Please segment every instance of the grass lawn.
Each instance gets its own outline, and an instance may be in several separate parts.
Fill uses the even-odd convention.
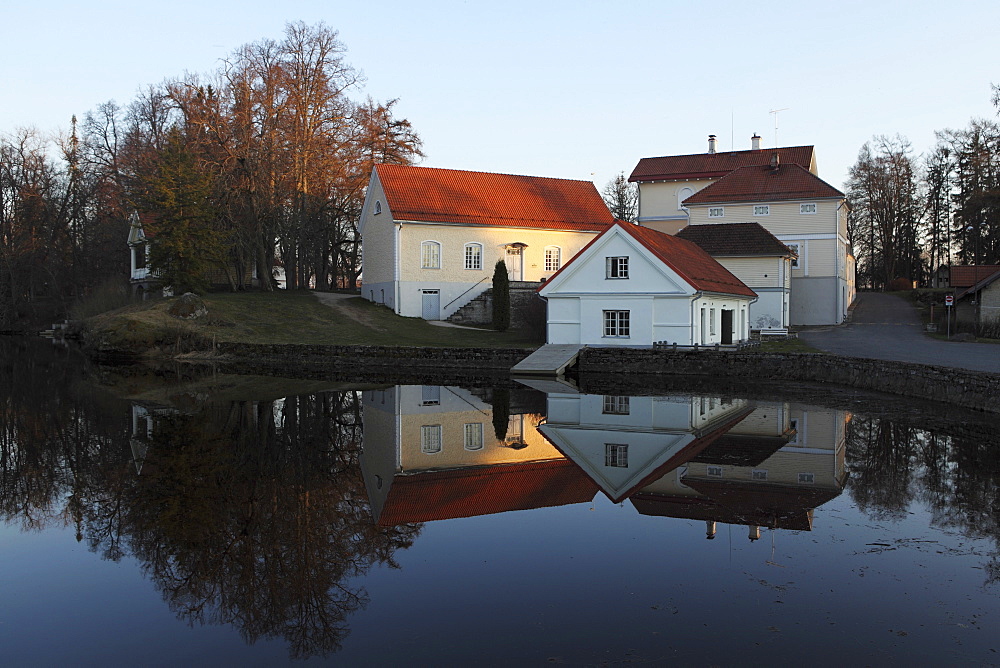
[[[195,335],[222,342],[276,344],[376,345],[456,347],[534,348],[545,342],[523,331],[499,332],[487,329],[463,329],[434,326],[421,319],[401,317],[386,308],[355,296],[330,304],[322,303],[314,293],[303,291],[277,291],[270,293],[212,293],[202,297],[210,313],[196,320],[186,321],[173,317],[167,311],[172,299],[158,300],[130,306],[93,317],[87,321],[87,328],[114,347],[128,350],[146,347],[185,335]]]
[[[797,337],[792,338],[764,341],[758,348],[752,349],[760,352],[771,353],[821,353],[823,352],[809,345]]]

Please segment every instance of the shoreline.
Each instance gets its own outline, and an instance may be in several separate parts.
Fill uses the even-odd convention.
[[[601,348],[584,347],[573,373],[583,376],[617,376],[616,386],[635,388],[659,378],[691,376],[703,379],[809,383],[878,392],[947,404],[987,414],[1000,414],[1000,374],[937,366],[817,353],[786,353],[711,351],[677,351],[611,347]],[[181,362],[215,362],[238,367],[246,365],[273,370],[308,373],[368,369],[382,373],[398,370],[405,376],[410,372],[468,378],[497,378],[509,376],[511,367],[531,353],[533,349],[475,348],[454,348],[214,343],[212,352],[196,352],[170,358]]]

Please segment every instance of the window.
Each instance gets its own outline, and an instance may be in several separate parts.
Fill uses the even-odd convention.
[[[709,311],[709,334],[713,337],[716,333],[716,309],[712,308]]]
[[[483,423],[470,423],[464,425],[464,448],[468,451],[477,451],[483,448]]]
[[[723,470],[721,466],[713,466],[711,465],[707,467],[707,475],[713,477],[723,477]]]
[[[606,278],[611,279],[629,279],[629,256],[620,256],[618,257],[606,257]]]
[[[441,386],[425,386],[421,386],[421,398],[423,406],[433,406],[440,405],[440,394]]]
[[[609,337],[626,338],[630,337],[630,311],[604,311],[604,337]]]
[[[791,266],[794,270],[800,268],[800,260],[799,256],[800,250],[800,244],[796,243],[790,243],[785,245],[796,255],[791,260]]]
[[[724,207],[710,207],[708,210],[708,218],[720,218],[724,217]]]
[[[477,243],[469,243],[465,245],[465,270],[482,270],[482,245]]]
[[[421,452],[427,454],[436,454],[441,452],[442,448],[442,429],[441,425],[423,425],[421,428]]]
[[[628,444],[619,444],[605,443],[605,467],[628,468]]]
[[[376,200],[374,208],[374,214],[376,215],[380,214],[382,210],[381,203],[380,201]]]
[[[681,188],[678,192],[678,210],[682,210],[687,211],[687,208],[683,204],[684,200],[690,197],[694,194],[694,190],[690,187],[684,187]]]
[[[755,205],[753,208],[753,216],[769,216],[769,205]]]
[[[433,241],[426,241],[421,243],[421,268],[426,269],[441,269],[441,244]]]
[[[147,247],[145,244],[141,244],[134,247],[135,257],[135,269],[144,269],[147,265]]]
[[[630,396],[619,396],[605,395],[603,398],[603,408],[602,412],[605,414],[629,415],[630,411]]]
[[[545,272],[551,272],[558,271],[561,266],[561,249],[558,247],[547,247],[545,250]]]
[[[817,203],[800,203],[800,214],[817,214]]]
[[[767,470],[752,470],[752,480],[759,481],[767,481]]]
[[[798,480],[799,484],[814,484],[814,473],[798,473]]]

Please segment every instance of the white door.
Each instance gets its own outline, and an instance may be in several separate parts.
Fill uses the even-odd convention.
[[[522,248],[518,247],[506,248],[505,262],[507,267],[509,280],[514,281],[522,281]]]
[[[422,290],[422,318],[426,320],[440,320],[440,297],[439,290]]]

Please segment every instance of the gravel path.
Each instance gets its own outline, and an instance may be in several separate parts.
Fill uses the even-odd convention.
[[[1000,345],[956,342],[935,339],[925,335],[918,313],[910,303],[896,296],[877,293],[859,293],[851,322],[844,325],[812,328],[800,332],[799,337],[813,347],[826,352],[848,356],[888,360],[1000,373]]]

